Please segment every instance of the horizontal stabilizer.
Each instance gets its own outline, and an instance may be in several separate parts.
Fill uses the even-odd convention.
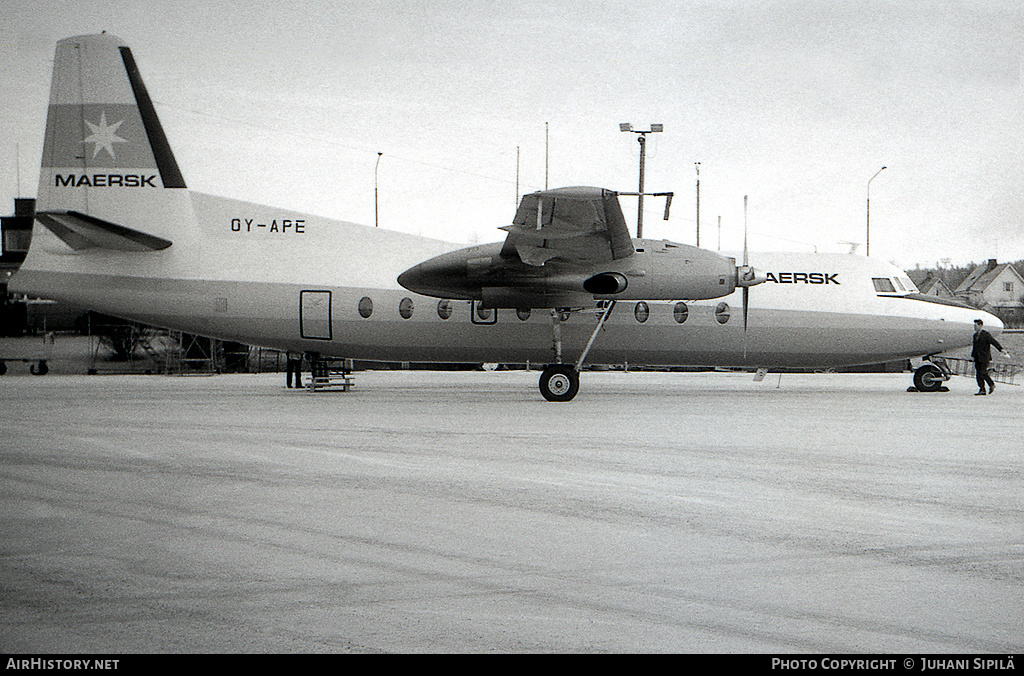
[[[166,249],[172,245],[171,241],[135,230],[75,211],[57,212],[39,212],[34,215],[38,221],[73,249],[80,250],[92,247],[124,251],[156,251]]]

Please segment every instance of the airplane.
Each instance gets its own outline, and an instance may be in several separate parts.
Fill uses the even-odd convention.
[[[995,335],[1003,328],[999,319],[975,308],[922,296],[904,272],[886,262],[847,254],[757,253],[755,269],[744,243],[743,260],[676,242],[630,237],[615,191],[592,187],[557,188],[524,195],[503,242],[468,246],[189,191],[130,49],[119,37],[107,33],[66,38],[57,43],[32,241],[25,262],[9,284],[10,291],[50,299],[155,326],[324,358],[337,357],[374,361],[544,364],[538,389],[548,401],[570,401],[577,395],[583,362],[758,369],[827,368],[910,359],[922,361],[913,378],[919,390],[936,391],[949,376],[928,360],[937,354],[972,344],[973,321],[980,317]]]

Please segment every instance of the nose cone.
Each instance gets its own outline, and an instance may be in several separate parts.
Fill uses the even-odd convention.
[[[942,306],[938,331],[941,337],[942,350],[950,350],[972,346],[975,329],[975,321],[979,319],[983,322],[983,328],[995,337],[1003,331],[1004,323],[997,317],[987,312],[964,305]]]
[[[397,276],[397,282],[404,288],[415,293],[422,293],[421,289],[426,288],[425,280],[426,276],[423,270],[423,263],[408,269]]]
[[[983,320],[983,328],[993,335],[1000,335],[1004,329],[1004,323],[1000,318],[987,312],[979,311],[979,315],[977,318]]]
[[[398,283],[407,290],[424,295],[433,296],[444,296],[446,290],[451,289],[454,279],[454,270],[435,259],[416,265],[400,274],[397,279]]]
[[[415,293],[441,298],[462,299],[475,297],[472,292],[474,285],[469,278],[469,271],[467,267],[467,254],[463,250],[441,255],[420,263],[398,275],[397,281],[404,288]]]

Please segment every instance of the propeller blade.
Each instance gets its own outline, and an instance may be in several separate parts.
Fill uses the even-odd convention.
[[[749,264],[748,255],[748,236],[747,213],[747,208],[748,196],[744,195],[744,237],[743,260],[743,265],[746,266]]]
[[[743,358],[746,359],[747,355],[747,339],[748,317],[749,291],[749,286],[744,285],[742,291],[743,333]],[[749,268],[748,233],[747,208],[748,196],[744,195],[744,240],[743,257],[744,275],[748,274]]]
[[[743,359],[747,358],[747,339],[750,287],[767,281],[766,275],[760,273],[749,265],[748,226],[747,211],[748,197],[744,195],[744,233],[743,256],[743,266],[737,266],[737,286],[742,287],[743,336]]]
[[[744,274],[748,274],[749,266],[748,233],[747,205],[748,201],[748,196],[744,195],[744,241],[743,258]],[[748,318],[749,287],[744,285],[742,297],[744,324],[744,334],[747,330]],[[746,345],[744,341],[744,358],[746,355]]]
[[[742,341],[743,345],[743,359],[746,360],[747,356],[747,336],[748,314],[749,287],[743,287],[742,299],[743,309],[743,337]]]
[[[744,328],[744,332],[746,332],[748,323],[748,311],[749,291],[749,287],[743,287],[742,293],[743,315]]]

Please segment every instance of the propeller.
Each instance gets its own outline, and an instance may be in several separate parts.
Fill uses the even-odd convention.
[[[744,195],[744,236],[742,277],[744,282],[750,273],[749,262],[748,235],[748,225],[747,212],[748,196]],[[744,332],[746,334],[748,323],[749,286],[744,285],[742,288],[742,296]],[[744,358],[746,357],[746,345],[744,341]]]
[[[743,335],[743,355],[745,360],[747,353],[747,339],[749,296],[750,287],[767,281],[767,276],[761,273],[749,265],[748,233],[747,212],[748,196],[744,196],[744,228],[743,265],[737,268],[737,276],[736,285],[742,287]]]

